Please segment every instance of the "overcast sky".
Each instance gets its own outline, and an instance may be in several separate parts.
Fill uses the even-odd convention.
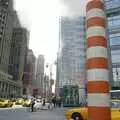
[[[36,56],[36,58],[39,54],[43,54],[45,56],[46,62],[53,63],[56,59],[57,52],[58,48],[59,34],[59,16],[63,15],[66,16],[70,16],[83,15],[84,11],[84,6],[85,0],[44,0],[14,0],[15,5],[14,5],[16,10],[17,10],[21,22],[23,26],[29,29],[30,33],[30,47],[33,51]],[[54,65],[53,71],[54,75],[53,75],[55,79],[55,67]]]
[[[15,2],[15,9],[17,10],[20,17],[22,24],[30,30],[30,48],[32,48],[36,56],[37,56],[40,54],[41,54],[45,55],[46,61],[53,62],[56,58],[56,54],[58,49],[59,29],[59,17],[61,14],[65,16],[66,10],[69,10],[69,15],[75,13],[79,14],[83,14],[83,12],[81,12],[81,8],[83,8],[83,1],[85,0],[61,0],[61,4],[60,1],[60,0],[22,0],[14,0]],[[63,8],[64,6],[64,10]]]
[[[30,31],[30,48],[32,48],[36,56],[37,56],[40,54],[46,55],[45,56],[46,60],[50,62],[53,62],[56,58],[57,47],[58,39],[58,29],[59,7],[60,9],[59,4],[57,0],[53,0],[52,2],[49,0],[15,0],[15,9],[17,10],[23,25],[29,29]]]

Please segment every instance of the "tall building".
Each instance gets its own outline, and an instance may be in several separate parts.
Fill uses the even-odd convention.
[[[6,8],[13,9],[13,0],[0,0],[1,5],[5,7]]]
[[[21,28],[21,24],[18,16],[16,11],[15,10],[12,12],[13,18],[13,28]]]
[[[28,63],[30,66],[30,73],[29,76],[30,74],[29,79],[30,83],[33,84],[34,83],[35,75],[35,68],[36,58],[31,48],[30,50],[29,48],[28,52],[28,56],[27,61],[28,59]]]
[[[44,68],[45,60],[43,55],[39,55],[37,59],[37,64],[36,71],[36,75],[40,74],[44,74]]]
[[[0,69],[3,69],[1,70],[7,73],[8,71],[9,60],[10,50],[11,39],[12,33],[13,15],[12,17],[13,8],[9,2],[8,0],[1,0],[0,3],[0,27],[1,25],[0,30]]]
[[[49,81],[49,76],[45,75],[44,78],[43,91],[43,96],[48,99],[50,94],[49,84],[50,80]]]
[[[60,64],[59,60],[58,53],[57,54],[56,67],[56,75],[55,88],[55,96],[59,97],[60,90],[59,85],[59,67],[60,69],[59,62]]]
[[[30,48],[27,53],[27,55],[25,59],[24,71],[23,80],[23,88],[24,86],[23,90],[23,94],[29,96],[27,95],[32,96],[36,96],[34,95],[38,93],[35,93],[35,92],[37,88],[35,85],[35,68],[36,58],[32,50]]]
[[[24,72],[24,63],[26,48],[28,47],[27,42],[28,44],[28,31],[24,28],[20,28],[21,27],[17,28],[13,28],[13,31],[11,45],[10,53],[9,64],[9,75],[10,73],[13,77],[13,80],[17,81],[21,81],[23,72]]]
[[[109,43],[111,51],[112,64],[113,76],[114,84],[111,85],[116,87],[119,86],[120,86],[120,1],[116,0],[105,0],[106,4],[106,8],[108,23],[109,39]]]
[[[13,0],[0,0],[0,97],[15,97],[20,96],[21,90],[21,86],[17,83],[13,81],[13,76],[9,74],[8,75],[9,69],[9,64],[10,52],[12,37],[12,33],[14,20],[13,16],[14,12],[13,7]]]
[[[38,87],[41,94],[42,97],[42,95],[44,91],[43,92],[44,87],[43,89],[44,83],[44,70],[45,60],[43,55],[39,55],[37,59],[36,68],[36,83]]]
[[[65,85],[79,85],[79,99],[80,103],[84,98],[85,94],[84,92],[85,88],[85,18],[83,17],[70,18],[66,17],[61,17],[60,22],[60,41],[59,45],[58,60],[57,67],[58,65],[58,71],[57,73],[59,77],[57,78],[59,81],[59,87],[61,88]]]

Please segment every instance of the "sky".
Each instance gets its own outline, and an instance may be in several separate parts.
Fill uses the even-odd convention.
[[[88,0],[60,0],[61,2],[61,10],[62,8],[61,12],[62,10],[62,15],[70,17],[74,17],[73,18],[76,16],[85,15],[85,9],[86,1]]]
[[[46,61],[51,63],[55,61],[57,56],[56,56],[58,48],[59,34],[59,16],[64,15],[64,16],[75,15],[79,15],[85,13],[80,11],[82,10],[83,12],[83,5],[85,0],[52,0],[52,3],[51,0],[14,0],[15,5],[14,5],[16,10],[17,10],[21,22],[24,27],[28,28],[28,29],[30,32],[30,45],[29,47],[34,50],[33,51],[36,56],[36,57],[40,54],[44,55],[46,60]]]
[[[30,33],[29,48],[32,49],[36,57],[40,54],[44,55],[46,63],[49,63],[54,64],[55,61],[57,57],[58,46],[59,40],[59,16],[65,16],[72,17],[76,16],[83,15],[85,10],[84,11],[85,0],[52,0],[52,3],[51,0],[14,0],[14,7],[18,14],[20,19],[21,24],[28,29]],[[53,66],[53,76],[55,79],[55,66]]]
[[[14,0],[15,2],[15,8],[18,12],[18,14],[20,18],[22,25],[28,28],[30,32],[30,45],[29,47],[34,50],[33,51],[36,56],[36,57],[40,54],[45,55],[45,59],[49,62],[54,62],[55,58],[56,60],[56,55],[58,44],[58,37],[59,39],[58,33],[59,33],[58,31],[59,27],[58,29],[59,9],[59,1],[55,0],[52,1],[52,4],[50,0]]]

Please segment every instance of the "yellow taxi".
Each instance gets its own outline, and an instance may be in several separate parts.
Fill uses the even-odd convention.
[[[30,100],[24,100],[23,105],[22,103],[23,107],[29,107],[31,102]]]
[[[77,108],[66,110],[65,114],[66,120],[87,120],[88,115],[87,108],[88,107],[84,107],[82,108]],[[111,103],[111,114],[112,120],[120,120],[120,100],[112,100]]]
[[[12,102],[11,104],[10,100],[6,99],[0,99],[0,108],[11,107],[12,106]]]

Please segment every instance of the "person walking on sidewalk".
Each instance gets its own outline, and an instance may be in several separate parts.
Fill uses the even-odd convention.
[[[54,98],[53,97],[52,102],[55,108],[56,104],[56,98]]]
[[[58,103],[59,109],[61,106],[62,102],[61,98],[58,98]]]
[[[31,112],[35,112],[34,111],[35,100],[33,98],[31,101]]]

